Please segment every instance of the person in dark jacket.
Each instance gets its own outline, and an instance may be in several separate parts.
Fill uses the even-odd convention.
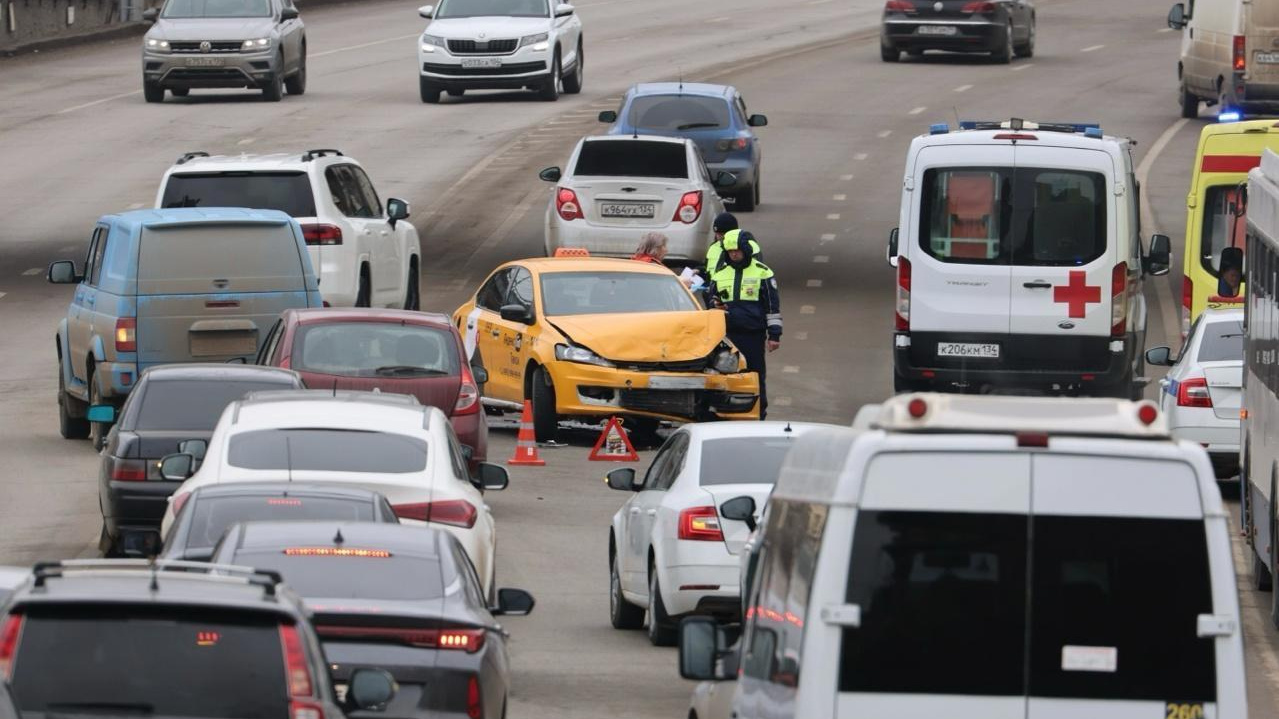
[[[779,348],[783,328],[778,287],[774,272],[754,256],[755,241],[749,232],[733,230],[726,233],[722,241],[724,253],[717,268],[710,272],[709,292],[712,305],[727,312],[726,325],[728,338],[745,357],[748,370],[758,373],[760,390],[760,419],[765,419],[767,407],[765,354]]]

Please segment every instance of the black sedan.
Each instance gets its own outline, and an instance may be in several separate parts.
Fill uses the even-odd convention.
[[[897,62],[903,50],[913,56],[921,56],[927,49],[970,53],[989,53],[993,62],[1010,63],[1013,57],[1031,57],[1034,52],[1036,29],[1036,12],[1031,0],[888,0],[884,9],[881,34],[881,58],[887,62]]]
[[[144,372],[116,418],[101,455],[99,478],[100,507],[103,519],[99,549],[107,556],[149,556],[159,550],[159,529],[168,499],[182,482],[164,480],[159,474],[158,459],[181,450],[179,444],[192,439],[206,444],[227,404],[248,392],[303,388],[300,376],[287,369],[227,364],[188,364],[152,367]]]
[[[234,524],[252,521],[306,521],[325,520],[390,523],[398,524],[399,520],[386,497],[380,493],[366,489],[332,484],[307,484],[299,477],[295,482],[236,483],[200,486],[191,493],[166,536],[161,558],[194,561],[209,561],[221,536]]]
[[[383,713],[353,712],[355,719],[382,717],[433,719],[441,716],[498,719],[505,715],[510,676],[506,630],[494,620],[495,615],[525,615],[533,609],[533,597],[520,589],[498,589],[496,607],[487,606],[478,576],[458,541],[447,532],[429,527],[365,523],[323,522],[256,522],[236,525],[227,531],[214,554],[213,563],[243,565],[280,572],[287,583],[306,600],[340,697],[353,671],[366,667],[383,668],[392,674],[400,688]]]

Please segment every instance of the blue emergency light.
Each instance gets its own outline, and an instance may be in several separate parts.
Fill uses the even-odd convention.
[[[1218,122],[1239,122],[1242,118],[1242,114],[1236,110],[1226,110],[1219,113],[1217,118]]]
[[[929,135],[945,134],[949,132],[949,125],[946,123],[936,123],[929,126]]]
[[[1037,129],[1042,131],[1065,132],[1081,133],[1090,138],[1101,138],[1103,134],[1099,123],[1045,122],[1036,122]],[[960,129],[967,130],[995,130],[1004,129],[1001,121],[968,120],[959,122]],[[1019,119],[1014,119],[1008,123],[1013,131],[1021,131],[1023,122]]]

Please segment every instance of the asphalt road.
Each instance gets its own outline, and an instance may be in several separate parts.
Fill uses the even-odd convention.
[[[305,11],[312,51],[308,95],[266,105],[249,93],[201,93],[157,107],[141,102],[137,40],[97,44],[0,62],[0,292],[0,456],[10,470],[0,476],[0,564],[90,554],[99,530],[94,456],[86,443],[63,441],[56,430],[53,329],[71,293],[43,283],[43,268],[54,258],[82,258],[91,221],[102,213],[151,203],[160,175],[181,152],[197,149],[225,153],[337,146],[366,165],[382,194],[409,198],[424,247],[424,307],[448,312],[501,261],[542,253],[541,225],[550,187],[536,179],[538,168],[563,162],[578,136],[603,129],[593,118],[634,81],[678,78],[731,82],[741,88],[752,111],[766,113],[763,206],[742,221],[760,238],[781,282],[786,328],[782,349],[770,357],[771,418],[849,423],[857,408],[891,393],[892,272],[883,261],[887,233],[896,223],[903,160],[909,140],[933,122],[1016,117],[1101,123],[1108,132],[1134,137],[1143,165],[1147,236],[1157,229],[1171,235],[1179,259],[1190,164],[1200,121],[1178,122],[1174,99],[1177,35],[1162,30],[1167,0],[1040,0],[1037,56],[1002,67],[975,58],[939,57],[884,65],[875,49],[878,0],[800,0],[782,4],[757,0],[581,0],[588,57],[585,92],[547,104],[522,93],[470,93],[434,108],[417,101],[412,41],[421,27],[413,4],[370,2]],[[511,621],[517,675],[511,717],[683,717],[691,686],[677,678],[673,651],[650,648],[641,634],[616,632],[607,624],[607,521],[623,499],[598,481],[608,466],[585,461],[586,448],[577,443],[545,451],[547,468],[515,470],[511,489],[490,499],[499,523],[499,584],[531,589],[540,601],[534,616]],[[1243,588],[1252,718],[1279,717],[1279,635],[1265,622],[1261,607],[1269,598]],[[1151,344],[1177,343],[1176,300],[1181,274],[1175,267],[1170,277],[1149,283]],[[514,435],[498,428],[491,454],[508,456]]]

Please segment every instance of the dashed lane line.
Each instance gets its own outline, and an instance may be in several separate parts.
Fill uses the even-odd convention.
[[[841,213],[827,213],[827,219],[832,221],[841,219]]]
[[[821,288],[823,284],[823,281],[819,279],[811,279],[806,281],[806,286],[809,288]]]
[[[1166,278],[1155,279],[1153,283],[1156,289],[1162,309],[1162,319],[1164,326],[1165,338],[1169,340],[1180,335],[1180,329],[1178,325],[1178,305],[1174,303],[1170,281]],[[1135,174],[1138,184],[1145,185],[1151,168],[1158,157],[1175,136],[1190,120],[1183,118],[1172,124],[1152,145],[1137,167]],[[1150,229],[1153,234],[1159,233],[1150,204],[1148,193],[1140,193],[1140,212],[1142,225]]]
[[[927,106],[919,106],[912,109],[907,113],[910,115],[918,115],[922,113],[927,110]]]
[[[796,340],[802,341],[806,341],[808,338],[808,332],[797,332],[792,335]]]
[[[800,371],[800,367],[795,365],[784,365],[783,368],[783,373],[794,374],[798,374]]]
[[[800,313],[803,315],[813,315],[816,311],[816,307],[813,305],[802,305],[800,308]]]
[[[33,276],[41,274],[43,271],[43,269],[38,267],[36,268],[32,268],[24,271],[21,275],[28,276]]]
[[[308,53],[308,59],[318,58],[359,49],[361,49],[420,37],[420,33],[397,36],[355,45],[337,48],[316,53]]]
[[[887,138],[892,134],[893,130],[884,130],[877,133],[877,137],[881,139]]]
[[[1087,53],[1102,49],[1106,46],[1104,44],[1100,44],[1083,48],[1079,51],[1082,53]]]
[[[828,255],[817,255],[813,257],[813,262],[819,264],[824,264],[829,263],[830,259]]]
[[[712,24],[726,22],[732,18],[728,16],[722,16],[705,21],[709,24]]]
[[[833,201],[839,202],[846,201],[848,195],[844,194],[836,194],[832,196]]]
[[[962,93],[968,91],[966,90],[972,89],[973,85],[969,84],[965,84],[954,88],[954,92],[958,93]]]
[[[859,161],[865,161],[868,157],[868,153],[856,153],[854,156],[854,160]],[[851,180],[851,175],[850,178]]]
[[[833,233],[826,233],[821,236],[820,241],[824,243],[833,241],[836,239],[836,235]]]
[[[1025,63],[1027,64],[1020,65],[1013,68],[1012,67],[1012,71],[1022,71],[1034,67],[1034,63]]]
[[[127,206],[127,210],[134,210],[141,209],[144,205],[144,203],[133,203]]]
[[[137,90],[130,92],[124,93],[77,105],[55,112],[54,115],[61,115],[113,101],[141,94],[142,90]]]
[[[845,174],[840,176],[840,181],[850,181],[854,179],[854,174]]]
[[[253,137],[247,137],[237,141],[237,145],[241,146],[245,146],[255,143],[257,138]]]

